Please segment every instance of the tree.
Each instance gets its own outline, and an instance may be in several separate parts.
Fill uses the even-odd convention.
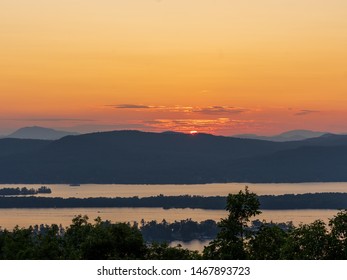
[[[31,226],[28,228],[19,228],[17,225],[12,232],[4,231],[3,234],[2,258],[9,260],[19,260],[34,259],[34,248],[35,244],[33,239],[32,232],[33,228]]]
[[[41,225],[39,232],[37,226],[34,227],[35,231],[34,232],[35,247],[34,253],[35,251],[34,259],[46,260],[44,259],[54,260],[63,259],[65,254],[64,249],[65,251],[65,246],[64,239],[62,235],[62,228],[55,224],[50,225],[52,226],[45,225],[45,226]]]
[[[182,248],[180,244],[175,247],[171,247],[166,243],[152,243],[148,248],[147,252],[146,259],[157,260],[192,260],[201,259],[201,255],[196,251],[191,251],[187,249]]]
[[[284,250],[284,254],[286,259],[305,260],[312,260],[329,259],[329,250],[331,242],[331,238],[328,234],[325,223],[321,220],[317,220],[313,222],[314,223],[301,225],[290,232],[288,240]]]
[[[66,258],[69,259],[142,259],[146,252],[146,247],[140,231],[135,227],[125,223],[119,223],[113,224],[108,221],[103,221],[99,218],[96,218],[94,224],[88,223],[88,216],[78,216],[73,219],[73,223],[66,231],[65,237],[68,249]]]
[[[229,213],[229,216],[225,219],[221,220],[218,225],[221,229],[217,236],[217,238],[208,245],[204,250],[204,257],[208,259],[247,259],[247,254],[245,248],[245,240],[248,226],[249,218],[256,215],[260,214],[259,208],[260,204],[258,199],[255,193],[250,193],[247,186],[246,186],[244,191],[241,191],[237,194],[228,194],[226,209]]]
[[[331,229],[331,231],[332,243],[330,247],[330,258],[333,259],[342,259],[346,260],[347,258],[347,210],[344,210],[339,212],[336,216],[330,220],[329,225]]]
[[[284,258],[283,253],[283,249],[287,241],[288,233],[276,225],[271,226],[262,226],[259,231],[252,236],[249,242],[248,246],[249,250],[250,258],[254,259],[263,260],[278,260]]]

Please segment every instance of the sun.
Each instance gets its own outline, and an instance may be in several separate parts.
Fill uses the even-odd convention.
[[[199,132],[195,130],[191,130],[193,131],[190,131],[191,136],[192,135],[195,135]]]

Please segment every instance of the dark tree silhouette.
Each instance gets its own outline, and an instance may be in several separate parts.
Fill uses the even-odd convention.
[[[211,259],[245,259],[247,255],[244,244],[244,240],[250,217],[260,214],[259,207],[260,206],[259,201],[255,193],[250,193],[247,186],[244,191],[241,191],[237,194],[230,194],[227,198],[227,203],[226,210],[230,213],[226,219],[222,219],[218,226],[222,229],[215,240],[210,243],[211,244],[204,249],[204,257]]]

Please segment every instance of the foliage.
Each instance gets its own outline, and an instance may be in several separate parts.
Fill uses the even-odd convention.
[[[215,240],[210,243],[211,244],[204,249],[204,256],[209,259],[245,259],[247,255],[244,244],[244,240],[250,217],[262,213],[258,210],[260,205],[255,193],[250,193],[246,186],[244,193],[242,190],[237,194],[228,194],[226,209],[229,213],[229,215],[226,219],[222,219],[218,226],[222,229]]]
[[[248,245],[249,254],[250,258],[254,259],[269,260],[278,260],[284,258],[283,252],[283,248],[286,243],[288,236],[288,232],[287,232],[276,225],[272,226],[262,226],[259,231],[254,234],[251,238]]]
[[[73,223],[66,231],[65,238],[67,246],[67,259],[134,259],[143,258],[145,251],[145,245],[141,234],[139,230],[124,223],[120,223],[112,224],[107,221],[103,222],[100,218],[95,219],[95,224],[88,223],[88,216],[78,216],[73,219]]]
[[[333,240],[331,245],[333,252],[333,257],[337,259],[347,259],[347,210],[344,210],[339,212],[336,216],[331,219],[330,220],[329,225],[331,228],[331,232],[332,238]]]
[[[191,251],[187,249],[184,249],[179,245],[175,247],[171,247],[166,243],[152,243],[148,248],[146,259],[159,260],[188,260],[201,259],[201,255],[196,251]]]
[[[286,259],[298,259],[296,260],[305,259],[315,260],[322,259],[329,259],[329,253],[330,235],[329,235],[324,222],[320,220],[318,220],[308,225],[304,224],[295,229],[289,234],[287,242],[284,246],[285,253]]]
[[[101,221],[101,218],[96,219],[94,224],[88,223],[88,217],[79,215],[73,219],[71,226],[64,229],[55,225],[24,228],[15,227],[12,232],[6,231],[0,231],[0,259],[143,259],[147,251],[146,247],[141,234],[138,229],[127,224],[123,223],[112,224],[107,221]]]
[[[140,230],[146,242],[168,242],[176,240],[185,241],[209,239],[214,239],[219,231],[217,224],[214,220],[207,220],[199,222],[193,221],[190,218],[185,220],[177,221],[170,223],[164,220],[160,224],[156,221],[152,221],[148,222],[142,221]]]

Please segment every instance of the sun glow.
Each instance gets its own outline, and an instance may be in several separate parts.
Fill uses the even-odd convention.
[[[199,132],[195,130],[191,130],[193,131],[190,131],[191,136],[192,135],[195,135]]]

